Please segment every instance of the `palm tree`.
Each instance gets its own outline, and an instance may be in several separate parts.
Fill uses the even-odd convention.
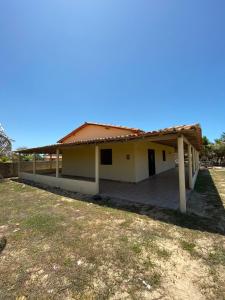
[[[0,156],[6,155],[6,156],[10,154],[12,149],[12,141],[14,141],[10,139],[5,133],[4,129],[1,125],[0,123]]]

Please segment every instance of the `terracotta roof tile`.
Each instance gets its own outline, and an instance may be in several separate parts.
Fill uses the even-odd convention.
[[[107,137],[96,138],[83,140],[74,141],[62,144],[62,143],[53,144],[45,146],[22,150],[16,152],[25,153],[30,153],[40,151],[49,150],[57,148],[65,148],[67,147],[85,144],[90,144],[115,141],[119,141],[136,140],[153,136],[160,136],[168,134],[180,133],[184,134],[195,147],[199,150],[201,147],[202,141],[201,128],[199,124],[194,124],[192,125],[187,125],[175,126],[153,131],[143,132],[137,132],[132,134],[122,135]]]
[[[145,132],[143,130],[136,128],[124,126],[112,124],[99,123],[95,122],[85,122],[86,124],[91,125],[95,125],[99,126],[110,127],[124,129],[135,131],[141,132]]]

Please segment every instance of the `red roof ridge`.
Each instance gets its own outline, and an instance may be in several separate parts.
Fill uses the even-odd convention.
[[[142,129],[130,127],[119,125],[106,123],[90,122],[85,122],[85,124],[92,125],[103,126],[107,127],[111,127],[124,129],[133,130],[131,131],[145,132]]]
[[[59,140],[58,139],[57,143],[61,143],[67,138],[68,138],[79,131],[83,128],[88,125],[92,125],[108,127],[120,129],[124,129],[132,131],[136,133],[144,133],[144,131],[140,129],[127,127],[125,126],[116,125],[100,123],[90,122],[86,122],[76,128],[68,134],[63,137]]]

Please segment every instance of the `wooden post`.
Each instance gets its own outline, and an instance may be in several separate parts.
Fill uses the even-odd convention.
[[[33,174],[36,174],[36,156],[34,152],[33,155]]]
[[[21,155],[19,152],[18,157],[18,176],[19,178],[19,174],[21,171]]]
[[[183,136],[179,136],[181,137],[178,137],[178,157],[179,167],[178,165],[179,171],[179,190],[180,200],[179,204],[180,210],[182,213],[186,213],[186,197],[185,178],[185,174],[184,155],[184,145]]]
[[[52,168],[52,154],[50,154],[50,171]]]
[[[192,175],[192,147],[189,143],[188,146],[188,162],[189,178],[189,188],[191,189],[193,188]]]
[[[97,184],[98,188],[98,193],[99,191],[99,146],[97,145],[95,145],[95,183]]]
[[[58,179],[59,175],[59,149],[57,149],[56,152],[56,176]]]

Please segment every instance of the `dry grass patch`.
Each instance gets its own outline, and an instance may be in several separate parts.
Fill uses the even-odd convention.
[[[1,272],[0,291],[0,299],[67,299],[224,299],[225,273],[225,267],[224,234],[216,233],[217,225],[214,219],[223,216],[222,204],[217,202],[216,193],[207,187],[204,191],[204,182],[210,178],[200,178],[200,191],[197,187],[198,196],[209,194],[206,211],[207,219],[203,218],[200,223],[194,215],[185,216],[166,210],[154,211],[154,217],[141,215],[88,202],[77,200],[23,184],[7,180],[0,183],[0,236],[7,237],[7,245],[0,255],[0,268]],[[213,171],[212,176],[222,189],[224,174]],[[207,232],[207,222],[209,218],[211,226]],[[157,213],[160,217],[157,221]]]

